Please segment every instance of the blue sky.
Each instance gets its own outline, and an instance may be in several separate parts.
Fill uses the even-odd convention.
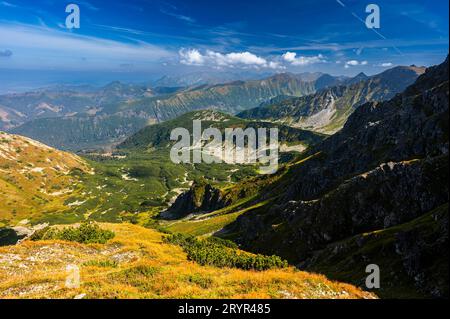
[[[236,0],[143,0],[109,1],[94,0],[82,1],[43,0],[39,1],[11,0],[0,0],[0,72],[8,73],[17,70],[35,72],[84,72],[141,74],[156,77],[161,75],[211,70],[241,72],[297,72],[316,71],[348,75],[364,72],[374,74],[392,66],[402,64],[432,65],[441,62],[448,53],[448,0],[415,1],[377,0],[278,0],[274,1]],[[367,28],[363,21],[367,15],[364,8],[371,3],[377,4],[381,11],[381,28],[375,31]],[[70,2],[80,6],[81,28],[69,30],[65,27],[65,8]]]

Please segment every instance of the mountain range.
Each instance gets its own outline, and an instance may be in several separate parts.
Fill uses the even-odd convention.
[[[79,114],[84,114],[92,116],[111,105],[127,101],[131,99],[140,98],[157,95],[149,88],[142,86],[117,82],[113,82],[103,87],[97,88],[90,86],[69,86],[63,85],[50,87],[30,92],[24,93],[9,94],[0,96],[0,129],[5,130],[12,129],[32,120],[60,117],[70,117]]]
[[[50,117],[34,119],[10,130],[11,132],[33,138],[60,149],[75,150],[86,148],[94,148],[119,142],[149,124],[168,120],[191,111],[210,108],[221,110],[229,113],[233,113],[256,106],[267,99],[283,94],[299,96],[315,92],[316,88],[313,82],[306,82],[294,77],[282,74],[271,77],[263,80],[241,81],[218,85],[207,85],[196,87],[191,87],[171,93],[142,97],[143,94],[152,95],[146,90],[138,91],[138,96],[131,97],[115,87],[114,92],[123,99],[117,101],[97,104],[76,114],[71,114],[61,117]],[[12,99],[7,105],[18,102]]]
[[[196,110],[207,109],[216,109],[232,114],[257,107],[273,99],[278,102],[284,97],[292,97],[310,96],[307,101],[315,105],[306,107],[307,111],[302,113],[308,123],[323,122],[322,113],[339,114],[330,126],[339,127],[356,106],[338,106],[339,111],[334,111],[331,101],[335,98],[332,90],[330,94],[323,93],[327,98],[314,97],[313,93],[320,92],[336,85],[344,86],[334,91],[345,91],[346,83],[355,80],[343,77],[336,77],[320,73],[306,73],[298,74],[282,73],[260,80],[239,81],[223,84],[205,85],[183,88],[176,87],[171,89],[164,87],[148,88],[144,86],[122,84],[116,82],[93,92],[73,92],[69,91],[45,92],[9,95],[0,98],[3,126],[13,133],[30,137],[60,149],[76,151],[88,149],[110,148],[147,125],[175,118],[180,115]],[[358,87],[353,88],[354,93],[362,95],[361,99],[355,98],[350,103],[361,103],[367,99],[388,97],[399,92],[417,77],[417,73],[404,71],[413,68],[395,68],[378,76],[372,77]],[[11,111],[13,105],[17,105],[14,112]],[[311,128],[311,124],[300,126]],[[288,125],[296,125],[287,120]],[[326,132],[330,131],[317,129]]]
[[[414,82],[416,78],[424,72],[426,68],[411,66],[409,67],[396,67],[379,74],[370,77],[362,73],[353,78],[342,81],[336,81],[332,78],[327,81],[327,88],[313,94],[298,98],[292,97],[280,101],[280,99],[266,103],[256,108],[241,112],[238,116],[243,118],[275,121],[292,126],[329,134],[333,134],[342,128],[350,114],[361,105],[369,101],[380,101],[390,99],[396,94],[401,92],[408,86]]]

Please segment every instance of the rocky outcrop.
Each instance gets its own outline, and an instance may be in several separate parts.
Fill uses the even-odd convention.
[[[194,183],[189,190],[181,194],[169,208],[167,211],[162,213],[161,216],[166,219],[176,219],[186,217],[187,215],[205,213],[222,208],[228,205],[229,203],[223,196],[220,190],[210,185],[203,182],[194,182]]]
[[[48,222],[43,224],[38,224],[33,226],[24,224],[19,224],[18,226],[12,227],[0,228],[0,246],[5,246],[14,245],[32,236],[36,232],[41,230],[49,226]]]
[[[21,239],[13,229],[9,228],[0,228],[0,247],[3,246],[13,245],[15,244]]]

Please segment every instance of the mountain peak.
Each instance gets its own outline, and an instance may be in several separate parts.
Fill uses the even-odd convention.
[[[346,80],[345,83],[346,85],[350,85],[355,84],[360,82],[365,81],[370,78],[364,72],[360,72],[355,76]]]

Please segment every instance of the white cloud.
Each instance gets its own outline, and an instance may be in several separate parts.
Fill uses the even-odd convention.
[[[267,61],[266,60],[251,53],[247,52],[243,52],[239,53],[230,53],[226,55],[226,59],[230,61],[233,64],[237,64],[241,63],[247,65],[254,65],[263,66],[267,65]]]
[[[282,55],[282,59],[287,62],[295,66],[304,66],[317,63],[326,62],[323,55],[320,54],[316,56],[308,56],[310,57],[304,56],[298,56],[297,58],[297,54],[294,52],[286,52],[286,53]]]
[[[382,63],[378,66],[385,67],[392,67],[393,65],[393,63],[389,62],[385,62],[387,63]]]
[[[345,62],[345,68],[348,68],[352,66],[364,66],[368,64],[368,61],[348,60],[350,61]]]
[[[270,61],[272,62],[269,62],[269,68],[274,69],[285,69],[284,65],[283,67],[279,62]]]
[[[233,52],[226,54],[224,54],[210,50],[207,50],[203,55],[198,49],[183,49],[179,50],[180,60],[182,64],[194,66],[206,66],[218,68],[226,68],[224,67],[232,68],[236,67],[245,68],[259,68],[282,69],[283,67],[279,62],[273,61],[269,61],[266,59],[249,52]]]
[[[205,59],[203,55],[197,50],[196,49],[192,49],[190,50],[180,50],[179,54],[180,54],[182,64],[190,65],[194,65],[201,66],[205,64]]]
[[[349,65],[354,66],[359,65],[359,62],[356,60],[349,60],[351,61],[347,61],[346,64]]]

